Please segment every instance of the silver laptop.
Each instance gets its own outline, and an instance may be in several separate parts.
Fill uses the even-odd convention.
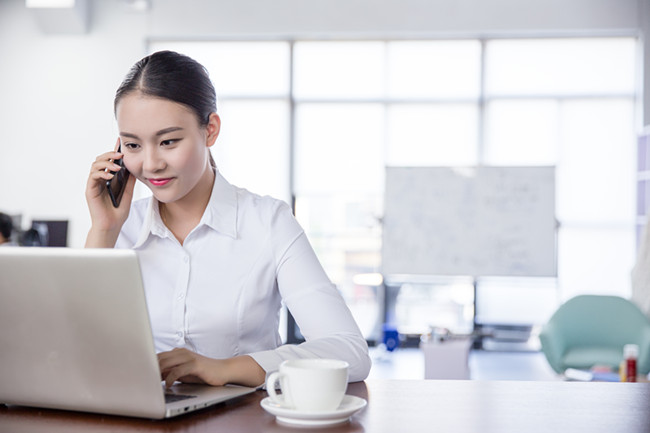
[[[0,247],[0,403],[150,418],[156,419],[175,416],[253,392],[255,388],[232,386],[214,387],[202,385],[176,384],[169,390],[164,389],[156,356],[137,254],[132,250]]]

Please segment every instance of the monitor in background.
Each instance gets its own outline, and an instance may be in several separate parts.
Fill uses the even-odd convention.
[[[34,230],[38,236],[39,245],[35,245],[33,246],[67,247],[68,221],[66,220],[32,220],[32,230]]]

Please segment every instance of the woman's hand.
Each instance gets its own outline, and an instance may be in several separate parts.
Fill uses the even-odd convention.
[[[135,183],[135,176],[129,176],[119,208],[115,208],[112,204],[106,188],[106,181],[113,178],[111,171],[118,171],[121,167],[112,161],[124,157],[121,153],[114,151],[99,155],[92,165],[88,180],[85,194],[91,217],[92,225],[87,238],[86,247],[113,247],[116,241],[122,226],[128,216]],[[115,148],[119,147],[119,137]]]
[[[221,386],[229,383],[250,386],[258,386],[264,383],[265,377],[265,372],[250,356],[242,356],[226,359],[214,359],[203,356],[186,349],[176,348],[171,351],[159,353],[158,357],[162,378],[166,383],[166,387],[171,387],[175,381],[187,383],[202,383],[214,386]]]

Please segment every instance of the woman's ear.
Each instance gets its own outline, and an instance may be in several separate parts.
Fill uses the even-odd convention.
[[[206,146],[210,147],[214,145],[219,134],[221,125],[220,118],[217,114],[213,112],[209,117],[207,127],[206,125],[207,131]]]

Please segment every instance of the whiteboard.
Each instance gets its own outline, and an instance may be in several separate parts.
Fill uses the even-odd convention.
[[[409,274],[422,275],[511,276],[556,276],[555,167],[493,167],[482,166],[465,168],[433,167],[387,167],[383,223],[382,270],[383,275]]]

